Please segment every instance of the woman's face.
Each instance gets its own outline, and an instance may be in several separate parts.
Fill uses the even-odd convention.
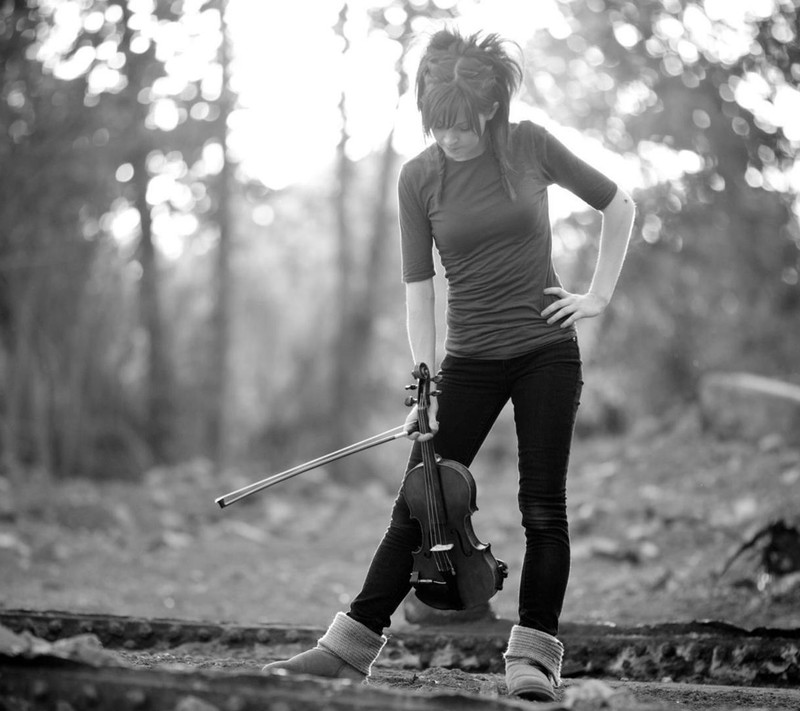
[[[457,161],[464,161],[481,155],[485,148],[485,130],[486,124],[494,115],[497,109],[496,103],[490,114],[479,113],[480,130],[479,134],[470,128],[470,123],[465,113],[460,111],[454,124],[449,127],[432,128],[432,135],[447,157]]]

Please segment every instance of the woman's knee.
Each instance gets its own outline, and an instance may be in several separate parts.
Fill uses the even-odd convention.
[[[528,500],[521,496],[519,500],[519,508],[522,519],[522,524],[526,531],[530,532],[566,529],[567,523],[566,496],[553,496],[546,499]]]

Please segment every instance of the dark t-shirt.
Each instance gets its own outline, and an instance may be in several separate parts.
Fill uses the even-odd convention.
[[[510,126],[509,141],[510,179],[518,197],[512,202],[504,191],[497,162],[489,151],[467,161],[446,160],[443,199],[438,200],[440,164],[437,145],[432,145],[402,166],[399,181],[399,210],[404,282],[422,281],[434,276],[433,243],[439,252],[448,286],[446,352],[455,356],[490,359],[509,358],[573,336],[573,329],[561,329],[558,324],[548,325],[540,312],[556,298],[542,293],[545,287],[561,286],[552,261],[552,240],[546,187],[555,183],[569,190],[599,211],[606,207],[616,194],[617,185],[571,152],[541,126],[525,121]]]

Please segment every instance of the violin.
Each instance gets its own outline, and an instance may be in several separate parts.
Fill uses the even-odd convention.
[[[413,554],[414,561],[410,581],[418,599],[432,608],[447,610],[464,610],[486,603],[502,586],[507,573],[507,565],[493,556],[490,544],[481,542],[474,532],[470,516],[477,510],[475,481],[468,469],[457,461],[441,459],[435,452],[432,438],[421,442],[422,462],[406,473],[401,489],[413,519],[417,520],[422,530],[422,545]],[[430,397],[439,393],[431,390],[431,382],[439,383],[440,375],[432,379],[428,367],[420,362],[413,373],[418,382],[407,389],[417,389],[417,397],[406,398],[406,405],[417,405],[418,427],[421,434],[431,433],[428,415]]]
[[[418,521],[422,531],[422,545],[413,554],[413,566],[410,581],[419,600],[433,608],[457,610],[469,609],[485,603],[500,589],[507,574],[507,565],[492,555],[490,545],[480,542],[472,529],[471,516],[477,510],[475,481],[467,468],[458,462],[443,459],[435,454],[432,439],[420,443],[423,461],[406,474],[401,489],[413,518]],[[215,502],[223,508],[310,470],[387,442],[405,438],[407,434],[403,425],[317,458],[218,497]],[[418,406],[418,428],[421,433],[429,434],[428,408],[431,396],[438,393],[430,389],[431,382],[438,383],[439,377],[431,379],[428,367],[421,362],[413,371],[418,383],[408,388],[418,390],[418,398],[408,397],[405,404]]]

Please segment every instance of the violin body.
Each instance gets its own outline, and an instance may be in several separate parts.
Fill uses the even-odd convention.
[[[435,454],[432,439],[420,441],[422,462],[407,472],[403,482],[402,491],[412,518],[419,523],[422,535],[422,544],[413,554],[414,563],[410,581],[417,597],[424,603],[436,609],[451,610],[469,609],[485,603],[500,589],[507,574],[507,565],[493,557],[489,544],[482,543],[474,533],[470,516],[477,510],[475,481],[468,469],[456,461],[442,459]],[[409,388],[419,390],[418,399],[409,398],[406,404],[416,403],[419,431],[423,434],[429,433],[428,410],[430,396],[438,393],[430,391],[431,378],[427,366],[421,362],[413,371],[419,385]]]
[[[464,610],[483,604],[502,588],[508,570],[504,562],[494,559],[490,544],[483,543],[476,537],[470,516],[477,510],[475,481],[468,469],[456,461],[437,459],[437,472],[443,494],[440,523],[434,524],[428,514],[424,468],[424,462],[408,472],[403,483],[403,492],[412,514],[422,528],[423,544],[413,553],[414,563],[411,581],[416,597],[431,607],[444,610]],[[436,553],[431,551],[437,538],[453,543],[447,554],[453,570],[441,570],[441,564]],[[440,526],[439,532],[431,530],[432,525]]]

